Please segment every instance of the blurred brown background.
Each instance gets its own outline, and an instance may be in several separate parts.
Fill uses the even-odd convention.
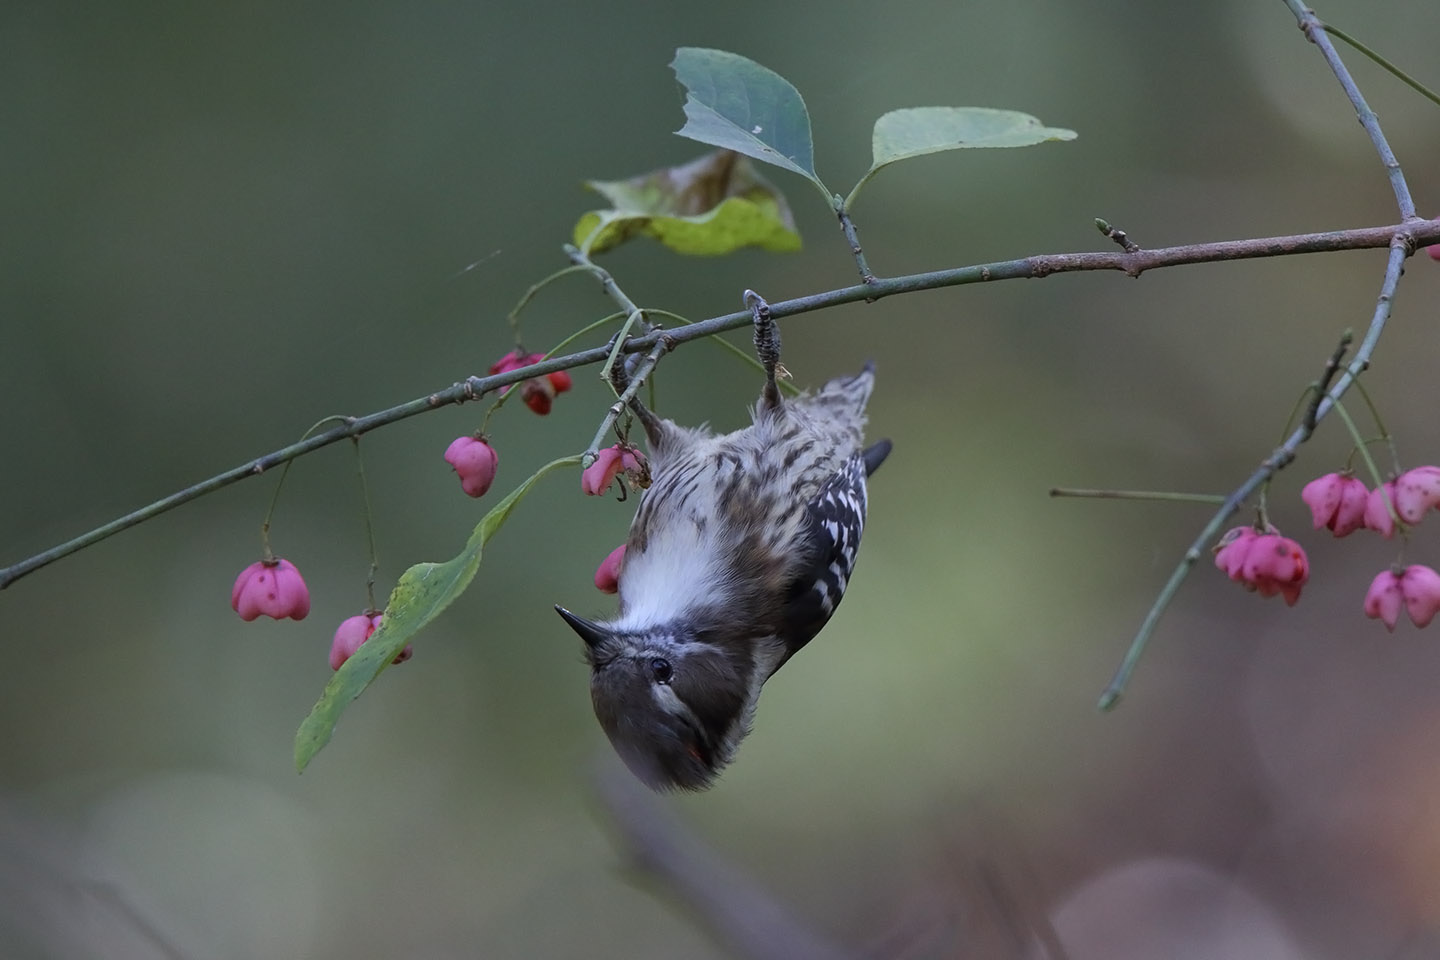
[[[323,415],[385,408],[480,372],[509,345],[502,317],[526,285],[561,265],[570,225],[598,201],[579,186],[692,158],[668,61],[683,43],[733,49],[781,71],[808,98],[821,175],[842,193],[867,166],[873,118],[900,105],[969,104],[1020,109],[1081,133],[1075,143],[909,160],[879,175],[855,210],[873,268],[889,275],[1044,252],[1108,248],[1090,220],[1106,216],[1146,246],[1388,223],[1397,215],[1380,166],[1334,81],[1281,2],[1078,2],[398,5],[364,1],[314,4],[10,4],[0,14],[0,404],[4,404],[0,561],[11,562],[292,439]],[[1018,955],[996,913],[1017,912],[1024,941],[1046,915],[1072,957],[1420,958],[1440,944],[1440,635],[1364,620],[1361,596],[1395,545],[1311,535],[1298,487],[1342,463],[1350,443],[1332,421],[1273,488],[1274,521],[1310,549],[1313,577],[1297,609],[1245,594],[1203,563],[1178,599],[1119,712],[1100,716],[1093,704],[1158,587],[1206,514],[1202,508],[1047,500],[1051,484],[1228,491],[1267,453],[1341,331],[1369,320],[1385,254],[1377,251],[948,289],[787,320],[786,364],[805,384],[877,359],[872,433],[894,438],[895,454],[874,480],[866,547],[848,600],[826,633],[771,683],[741,758],[710,793],[665,801],[692,830],[832,941],[928,955]],[[291,768],[291,735],[327,680],[330,631],[362,606],[366,559],[350,450],[342,444],[297,463],[276,518],[274,546],[306,572],[316,603],[306,622],[241,624],[226,605],[234,573],[254,559],[274,476],[237,485],[25,578],[0,595],[0,956],[53,957],[185,957],[724,957],[724,948],[627,870],[590,781],[607,748],[591,714],[579,647],[549,605],[607,613],[590,574],[624,532],[631,506],[581,497],[573,475],[546,479],[493,543],[476,584],[344,718],[334,741],[301,778]],[[797,210],[805,252],[684,261],[642,242],[605,259],[636,300],[699,318],[736,309],[744,286],[778,299],[853,283],[854,270],[833,220],[799,179],[775,173]],[[440,453],[484,413],[472,404],[395,425],[364,440],[387,590],[408,563],[451,556],[487,505],[465,499]],[[1410,465],[1440,460],[1435,417],[1440,265],[1414,259],[1369,380]],[[505,490],[545,460],[585,447],[606,401],[587,369],[547,419],[511,404],[493,426]],[[742,423],[758,379],[720,351],[695,343],[663,361],[657,388],[664,413],[729,429]],[[1388,131],[1424,215],[1436,214],[1440,111],[1342,47]],[[1431,0],[1329,0],[1318,11],[1437,85],[1440,8]],[[547,291],[526,316],[527,344],[540,350],[613,307],[578,278]],[[1440,563],[1440,531],[1422,528],[1408,559]]]

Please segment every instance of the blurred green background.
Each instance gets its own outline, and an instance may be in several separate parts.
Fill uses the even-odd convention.
[[[4,407],[0,562],[11,562],[295,438],[321,415],[379,410],[481,372],[510,346],[503,316],[526,286],[560,266],[572,222],[599,202],[579,186],[686,160],[705,149],[678,137],[681,96],[666,65],[679,44],[731,48],[782,72],[808,99],[821,175],[842,192],[866,168],[873,118],[901,105],[982,105],[1022,110],[1081,134],[1075,143],[919,158],[883,172],[855,209],[871,264],[883,276],[1047,252],[1110,248],[1090,221],[1105,216],[1147,246],[1391,223],[1397,214],[1380,166],[1337,86],[1280,1],[732,4],[362,3],[307,4],[9,4],[0,11],[0,401]],[[1432,956],[1440,936],[1440,642],[1405,625],[1391,637],[1359,609],[1369,578],[1394,558],[1394,544],[1312,536],[1298,487],[1343,462],[1350,443],[1331,421],[1272,490],[1273,520],[1310,549],[1313,579],[1295,610],[1242,593],[1203,561],[1170,613],[1121,710],[1100,716],[1093,703],[1170,568],[1207,515],[1203,508],[1048,500],[1052,484],[1227,491],[1267,453],[1341,331],[1368,322],[1385,256],[1376,251],[956,288],[841,308],[785,322],[786,365],[805,385],[877,360],[871,433],[895,439],[895,453],[873,482],[866,545],[849,598],[825,634],[768,685],[754,734],[716,789],[663,803],[823,936],[893,955],[1019,956],[1049,921],[1073,958]],[[333,743],[300,778],[291,767],[292,734],[325,683],[331,630],[363,606],[366,553],[349,444],[298,461],[277,512],[273,544],[307,574],[315,609],[305,622],[241,624],[226,605],[234,573],[256,558],[273,475],[226,489],[25,578],[0,595],[0,955],[8,957],[720,957],[728,954],[660,885],[628,869],[591,782],[610,754],[589,708],[586,669],[552,602],[598,617],[612,607],[589,583],[596,563],[622,538],[632,506],[582,497],[571,474],[546,479],[493,542],[476,584],[344,718]],[[776,300],[853,283],[854,269],[834,222],[799,178],[778,173],[807,243],[800,255],[687,260],[640,242],[604,259],[635,300],[699,318],[737,309],[745,286]],[[479,404],[436,411],[364,439],[386,590],[410,562],[451,557],[488,504],[464,498],[440,453],[484,415]],[[1414,259],[1368,381],[1410,465],[1440,460],[1434,417],[1440,265]],[[584,449],[607,402],[590,368],[545,419],[511,403],[492,426],[505,490],[550,458]],[[739,427],[759,380],[720,350],[694,343],[663,361],[659,408],[680,421]],[[1440,111],[1342,46],[1407,171],[1422,214],[1436,214]],[[1318,10],[1435,85],[1440,6],[1432,0],[1330,0]],[[526,344],[541,350],[613,307],[576,278],[547,290],[525,317]],[[1408,559],[1440,562],[1435,530],[1421,530]]]

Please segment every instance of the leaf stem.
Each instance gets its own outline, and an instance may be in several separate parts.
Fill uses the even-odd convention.
[[[263,558],[266,563],[272,562],[274,558],[269,539],[269,533],[274,513],[293,460],[286,462],[274,490],[261,526],[263,554]],[[331,421],[345,422],[348,418],[342,415],[330,415],[319,420],[303,433],[301,437],[302,441],[313,434],[322,425]],[[0,588],[5,584],[0,580]]]
[[[374,588],[376,575],[378,571],[378,555],[374,530],[373,513],[366,475],[360,445],[360,436],[351,436],[356,458],[356,465],[361,491],[363,520],[370,560],[366,583],[367,613],[379,612],[375,602]]]
[[[867,262],[858,238],[858,233],[842,198],[835,196],[834,201],[834,207],[842,231],[847,241],[863,282],[868,285],[875,283],[876,279]]]
[[[443,563],[416,563],[401,575],[387,602],[384,619],[359,650],[332,675],[320,697],[298,729],[293,747],[297,772],[301,772],[330,739],[341,713],[391,664],[407,642],[452,603],[468,587],[478,571],[485,545],[531,488],[551,470],[577,464],[577,457],[564,457],[544,465],[486,513],[472,531],[459,555]]]
[[[1368,445],[1360,433],[1356,424],[1343,404],[1336,400],[1335,407],[1336,413],[1344,423],[1369,472],[1373,482],[1377,488],[1383,486],[1384,480],[1372,456],[1368,450]]]
[[[1417,92],[1435,104],[1440,105],[1440,96],[1410,76],[1386,58],[1360,41],[1327,22],[1322,22],[1321,26],[1328,33],[1346,43],[1387,71]]]
[[[1400,462],[1396,445],[1393,436],[1388,430],[1380,414],[1378,409],[1363,382],[1357,380],[1355,385],[1366,405],[1375,424],[1388,448],[1391,457],[1394,473],[1398,475],[1401,471]]]
[[[1222,504],[1226,498],[1222,495],[1161,491],[1146,491],[1053,487],[1048,494],[1053,498],[1121,499],[1127,500],[1214,504]]]
[[[557,270],[529,287],[507,315],[507,323],[512,329],[517,347],[521,347],[521,339],[519,331],[519,315],[540,291],[553,282],[567,275],[579,272],[596,272],[599,268],[585,261],[584,263],[575,263],[570,266]]]

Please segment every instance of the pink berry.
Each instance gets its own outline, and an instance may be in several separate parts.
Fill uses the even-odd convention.
[[[489,369],[491,376],[517,369],[527,365],[527,359],[516,350],[506,354],[493,363]]]
[[[1426,512],[1440,503],[1440,466],[1421,466],[1407,471],[1394,479],[1394,509],[1401,519],[1410,524],[1418,524]]]
[[[329,662],[333,670],[338,670],[369,638],[380,625],[384,614],[374,613],[356,615],[343,620],[334,635],[329,656]],[[413,651],[412,646],[407,644],[403,651],[391,663],[400,664],[411,658]]]
[[[566,371],[557,371],[538,377],[521,382],[522,399],[536,414],[545,415],[549,413],[556,395],[570,390],[573,384],[571,376]],[[508,353],[492,364],[489,371],[491,375],[503,373],[533,365],[544,359],[544,353],[522,354],[518,349]],[[510,386],[501,388],[501,396],[509,391]]]
[[[333,670],[338,670],[359,648],[374,631],[378,617],[361,614],[344,619],[335,632],[329,656],[329,662]]]
[[[1393,632],[1402,605],[1416,626],[1422,628],[1428,625],[1440,611],[1440,575],[1429,566],[1412,565],[1402,569],[1394,568],[1383,571],[1375,577],[1365,597],[1364,611],[1368,617],[1380,619]]]
[[[1394,503],[1396,494],[1395,481],[1387,481],[1369,493],[1364,516],[1364,525],[1369,529],[1377,531],[1386,539],[1393,537],[1395,530],[1395,518],[1391,508]]]
[[[542,416],[547,415],[551,411],[556,394],[556,390],[548,378],[539,377],[524,381],[521,387],[521,394],[522,400],[532,411]]]
[[[493,363],[489,369],[490,375],[495,375],[508,372],[512,370],[521,368],[531,363],[527,355],[522,355],[517,349],[506,354]],[[511,389],[511,385],[507,385],[499,390],[502,396]]]
[[[1267,533],[1256,537],[1250,544],[1242,573],[1242,581],[1251,584],[1264,597],[1282,594],[1287,604],[1292,606],[1298,601],[1303,585],[1308,579],[1308,559],[1298,542],[1275,533]]]
[[[1413,565],[1406,568],[1402,575],[1401,592],[1408,613],[1416,626],[1422,628],[1428,625],[1440,610],[1440,574],[1428,566]]]
[[[1373,579],[1364,599],[1364,611],[1367,617],[1381,619],[1389,630],[1393,631],[1399,616],[1402,603],[1402,597],[1400,587],[1401,579],[1391,570],[1384,570]]]
[[[617,476],[623,472],[631,476],[637,476],[643,471],[643,460],[637,451],[622,444],[615,445],[598,451],[595,462],[582,472],[582,493],[597,496],[607,492]]]
[[[1308,559],[1298,543],[1275,532],[1262,533],[1247,527],[1237,527],[1226,533],[1215,547],[1215,564],[1248,590],[1259,592],[1262,597],[1282,595],[1289,606],[1296,603],[1308,578]]]
[[[1368,491],[1363,482],[1344,474],[1330,473],[1306,484],[1301,493],[1302,500],[1311,508],[1315,530],[1326,526],[1338,537],[1343,537],[1363,527],[1368,497]]]
[[[498,454],[487,442],[470,436],[462,436],[451,442],[444,455],[444,460],[452,465],[460,479],[463,492],[472,497],[481,497],[491,488],[498,465]]]
[[[621,567],[626,549],[626,545],[622,544],[614,550],[604,559],[595,572],[594,581],[596,588],[605,593],[612,594],[617,592]]]
[[[1260,533],[1249,525],[1233,528],[1223,535],[1213,549],[1216,566],[1225,572],[1230,579],[1237,581],[1242,579],[1241,575],[1250,544]]]
[[[290,618],[301,621],[310,611],[310,598],[307,586],[298,570],[287,560],[277,558],[256,562],[245,568],[237,577],[232,590],[232,607],[244,621],[252,621],[262,615],[277,619]]]

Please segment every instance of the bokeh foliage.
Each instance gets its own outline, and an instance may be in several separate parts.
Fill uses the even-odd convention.
[[[12,559],[295,437],[321,414],[375,410],[481,371],[510,345],[503,315],[526,285],[564,263],[558,247],[593,200],[578,185],[687,162],[695,145],[675,136],[684,101],[665,65],[679,45],[732,49],[778,69],[804,91],[827,181],[851,183],[867,169],[874,117],[908,104],[984,104],[1026,112],[1083,132],[1064,148],[919,158],[874,179],[856,213],[873,267],[891,273],[1103,245],[1091,222],[1102,215],[1147,245],[1389,222],[1394,208],[1379,168],[1332,81],[1279,2],[1190,5],[1050,3],[678,6],[658,18],[648,5],[13,5],[0,14],[5,256],[0,258],[0,385],[7,416],[0,548]],[[1431,637],[1364,622],[1354,585],[1391,558],[1313,546],[1314,579],[1294,612],[1199,577],[1186,591],[1120,712],[1098,717],[1093,700],[1197,516],[1168,507],[1049,503],[1052,483],[1223,489],[1271,447],[1295,396],[1343,329],[1369,314],[1382,253],[1341,255],[963,288],[831,310],[785,327],[786,365],[806,384],[874,358],[880,375],[871,428],[897,445],[874,487],[866,547],[844,607],[823,636],[773,680],[745,754],[714,792],[676,803],[701,833],[839,939],[865,940],[978,855],[967,829],[978,823],[1035,898],[1059,903],[1114,866],[1161,855],[1215,868],[1251,892],[1312,956],[1390,955],[1435,924],[1434,697],[1440,654]],[[290,765],[291,735],[326,679],[329,630],[364,604],[365,553],[349,449],[299,463],[276,521],[276,548],[306,570],[317,604],[304,624],[240,624],[224,603],[233,573],[256,557],[269,480],[245,483],[30,577],[0,595],[0,632],[12,649],[0,687],[5,889],[30,892],[0,913],[0,953],[30,957],[114,913],[75,879],[99,876],[142,901],[186,952],[223,956],[720,957],[706,936],[626,882],[585,780],[605,745],[589,711],[584,664],[550,603],[603,614],[590,572],[623,534],[630,507],[583,497],[560,477],[539,487],[489,546],[483,576],[369,697],[303,778]],[[830,212],[787,185],[804,251],[683,261],[654,244],[629,244],[606,261],[639,300],[697,317],[737,308],[745,286],[776,299],[853,282],[854,268]],[[472,406],[435,413],[364,438],[386,577],[454,547],[487,509],[461,496],[439,453],[480,416]],[[1373,388],[1415,463],[1430,458],[1436,275],[1414,262],[1375,367]],[[758,380],[729,356],[696,343],[664,359],[657,384],[661,410],[682,421],[739,426]],[[607,394],[585,371],[546,420],[512,404],[494,428],[506,484],[589,441]],[[1423,75],[1440,28],[1434,3],[1337,0],[1319,11]],[[1438,211],[1427,162],[1440,148],[1432,106],[1355,60],[1427,216]],[[585,280],[555,288],[525,319],[536,348],[613,309]],[[1298,472],[1277,484],[1277,522],[1303,531]],[[1301,469],[1330,470],[1348,446],[1336,431],[1321,434]],[[816,38],[819,17],[870,31],[852,51]],[[62,955],[146,955],[118,936]],[[1134,927],[1123,903],[1111,908],[1111,930]]]

